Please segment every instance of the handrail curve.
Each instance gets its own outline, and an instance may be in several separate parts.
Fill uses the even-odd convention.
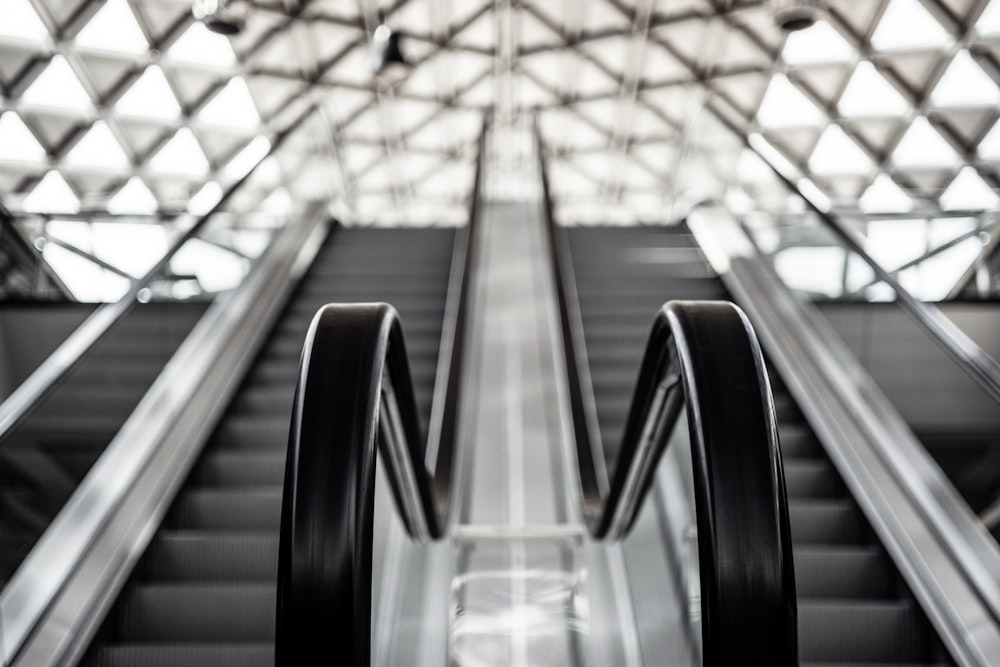
[[[367,666],[370,662],[372,553],[376,447],[381,447],[397,509],[411,536],[439,537],[445,528],[434,498],[432,475],[424,468],[419,425],[402,330],[396,310],[386,303],[369,304],[331,304],[323,307],[313,319],[304,346],[293,410],[286,471],[279,558],[275,665],[346,664]]]
[[[596,487],[582,489],[590,505],[602,508],[588,526],[593,537],[620,540],[628,534],[654,481],[656,468],[684,409],[687,413],[695,491],[694,501],[701,584],[703,665],[759,664],[797,665],[797,611],[788,506],[771,392],[759,343],[745,314],[730,302],[672,301],[664,305],[654,320],[624,432],[620,453],[607,495],[599,498]]]

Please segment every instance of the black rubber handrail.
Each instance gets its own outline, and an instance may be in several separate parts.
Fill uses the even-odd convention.
[[[797,665],[797,608],[788,505],[772,398],[760,346],[749,320],[736,305],[726,302],[668,302],[656,315],[641,366],[615,467],[609,475],[596,422],[596,412],[566,231],[554,223],[543,147],[537,125],[535,131],[561,320],[584,516],[590,535],[596,539],[622,539],[628,534],[653,483],[657,465],[685,407],[691,446],[701,588],[703,665],[715,667],[737,664]]]
[[[276,666],[281,667],[334,664],[369,665],[371,632],[372,532],[376,440],[381,447],[397,512],[409,536],[418,540],[438,540],[445,535],[450,514],[463,373],[466,356],[466,322],[471,294],[486,133],[490,113],[483,118],[468,221],[456,240],[431,421],[426,447],[422,441],[402,331],[396,311],[389,304],[330,304],[317,312],[304,344],[293,410],[286,467],[280,536],[276,625]],[[426,452],[433,445],[437,451],[433,473],[425,465]]]
[[[429,524],[435,517],[431,475],[424,469],[417,412],[403,337],[396,311],[387,304],[330,304],[321,309],[312,322],[305,343],[294,403],[286,472],[279,556],[275,664],[279,667],[335,664],[361,666],[370,665],[372,557],[376,446],[381,445],[400,517],[413,514],[407,503],[419,504],[419,513]],[[403,489],[397,479],[413,484]]]

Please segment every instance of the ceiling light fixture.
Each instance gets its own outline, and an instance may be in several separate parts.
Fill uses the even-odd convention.
[[[789,32],[802,30],[810,27],[820,20],[826,8],[825,0],[771,0],[776,23],[783,30]]]
[[[393,31],[388,25],[383,23],[377,27],[373,34],[372,47],[372,70],[379,79],[390,84],[394,84],[406,78],[414,66],[404,56],[401,49],[401,32]]]
[[[224,35],[234,35],[239,33],[243,30],[246,20],[246,6],[242,0],[193,0],[192,11],[194,17],[212,31]]]

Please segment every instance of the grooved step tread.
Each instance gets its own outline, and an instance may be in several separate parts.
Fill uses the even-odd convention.
[[[136,571],[101,632],[107,643],[93,646],[83,664],[92,667],[145,666],[272,665],[278,537],[284,464],[298,364],[306,331],[318,308],[327,303],[382,301],[392,303],[400,313],[418,401],[426,419],[435,374],[454,230],[353,229],[334,230],[279,320]]]

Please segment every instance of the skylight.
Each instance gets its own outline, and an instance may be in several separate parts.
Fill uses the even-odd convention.
[[[993,106],[1000,102],[1000,90],[994,82],[975,61],[966,49],[962,49],[957,53],[932,93],[931,100],[936,106]]]
[[[923,49],[946,46],[950,41],[947,33],[943,27],[924,7],[918,0],[892,0],[879,23],[872,37],[872,44],[876,50],[894,50]]]
[[[848,117],[871,116],[897,116],[905,114],[911,108],[903,96],[879,73],[871,62],[864,61],[859,63],[846,88],[838,104],[838,109],[841,115]]]
[[[790,65],[801,65],[851,62],[857,55],[854,49],[831,24],[825,21],[820,21],[808,30],[792,32],[787,39],[782,54],[783,60]]]
[[[60,173],[53,170],[48,172],[23,201],[22,207],[25,211],[35,213],[62,213],[66,214],[77,213],[80,209],[80,201]]]
[[[820,109],[790,82],[784,74],[776,74],[772,79],[758,112],[758,120],[763,127],[770,128],[814,126],[823,122],[824,117]]]
[[[236,61],[235,55],[229,40],[224,36],[208,30],[202,22],[195,21],[171,47],[167,53],[170,58],[178,62],[214,67],[226,68],[232,66]]]
[[[162,69],[156,65],[150,65],[139,78],[119,100],[116,107],[119,113],[126,115],[146,118],[166,120],[173,120],[180,116],[181,110],[176,98],[170,88]]]
[[[921,116],[914,119],[906,133],[893,153],[892,159],[894,164],[900,167],[931,168],[944,168],[956,165],[958,161],[958,157],[954,150],[925,117]]]
[[[989,160],[1000,161],[1000,122],[997,122],[990,131],[979,144],[977,151],[980,157]]]
[[[1000,35],[1000,2],[994,0],[989,3],[976,24],[976,29],[979,34],[985,36],[991,36]]]
[[[809,167],[812,172],[819,175],[829,175],[864,174],[872,171],[874,167],[872,160],[839,126],[831,124],[826,129],[821,136],[809,160]]]
[[[93,251],[98,257],[134,276],[143,276],[159,260],[168,249],[167,232],[165,226],[118,221],[114,222],[92,222]]]
[[[46,154],[44,149],[17,114],[13,111],[0,114],[0,160],[19,161],[23,162],[40,163],[45,161]]]
[[[91,99],[64,56],[58,54],[53,56],[48,66],[24,93],[21,99],[27,104],[67,109],[83,113],[89,111],[92,107]]]
[[[983,180],[972,166],[965,166],[959,172],[957,176],[942,195],[940,201],[942,208],[946,210],[992,210],[1000,203],[1000,199],[989,185]]]
[[[129,159],[105,122],[98,119],[87,133],[66,156],[65,161],[67,165],[115,169],[123,169],[129,166]]]
[[[859,200],[860,208],[867,213],[904,213],[913,209],[913,200],[885,173],[880,173]]]
[[[145,54],[149,46],[126,0],[108,0],[79,33],[75,40],[78,45],[86,48],[138,55]]]
[[[151,215],[156,213],[158,209],[158,203],[153,194],[142,180],[137,176],[133,176],[107,203],[107,212],[118,215]]]
[[[44,40],[49,34],[38,15],[33,9],[29,0],[3,0],[3,19],[0,23],[0,35],[38,42]]]
[[[241,77],[234,77],[212,99],[198,114],[198,118],[201,122],[215,126],[239,129],[253,129],[259,125],[260,119],[245,80]]]
[[[208,172],[209,166],[208,160],[190,129],[186,128],[180,128],[171,140],[164,145],[151,160],[149,164],[151,170],[157,173],[193,177],[201,176]]]

